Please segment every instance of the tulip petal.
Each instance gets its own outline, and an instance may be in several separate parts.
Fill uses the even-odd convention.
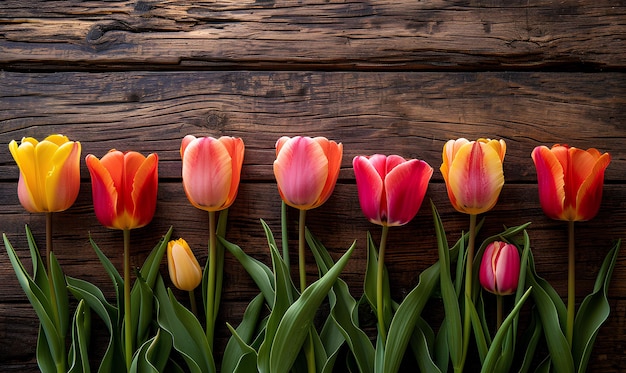
[[[316,205],[325,186],[329,173],[329,162],[320,144],[308,137],[295,137],[279,145],[280,150],[274,164],[274,171],[281,197],[290,206],[301,209],[309,209]],[[335,154],[340,149],[334,149]]]
[[[35,155],[35,146],[37,145],[23,139],[19,147],[15,140],[11,141],[9,145],[9,149],[20,170],[20,175],[18,185],[18,195],[20,202],[25,209],[30,212],[43,212],[42,197],[38,193],[38,182]]]
[[[130,215],[132,222],[126,228],[139,228],[148,224],[153,218],[156,208],[156,201],[158,189],[158,157],[156,153],[152,153],[145,158],[133,176],[132,192],[126,191],[131,194],[132,210],[126,210]],[[131,208],[128,204],[126,208]]]
[[[387,205],[387,225],[392,226],[404,225],[414,218],[420,208],[428,186],[433,170],[426,162],[413,159],[402,163],[394,167],[386,177],[384,181]],[[392,157],[388,157],[388,163],[391,159],[392,165],[398,160]]]
[[[116,210],[117,206],[118,193],[116,189],[115,184],[108,169],[104,167],[101,160],[98,160],[94,155],[88,154],[85,160],[91,176],[92,184],[92,190],[94,209],[96,216],[102,225],[111,228],[119,228],[114,225],[114,220],[117,214]]]
[[[605,153],[595,159],[595,163],[577,191],[576,200],[576,215],[574,219],[576,221],[590,220],[597,214],[601,203],[604,180],[604,173],[610,162],[611,158],[608,153]]]
[[[241,172],[245,151],[244,141],[240,138],[230,137],[223,136],[219,140],[226,148],[231,158],[231,178],[230,189],[227,197],[222,209],[228,208],[235,200],[240,182]]]
[[[386,204],[382,202],[383,194],[383,177],[375,166],[380,164],[380,158],[382,157],[384,162],[384,156],[376,155],[369,158],[362,156],[358,156],[353,159],[353,166],[357,187],[360,205],[363,212],[370,222],[381,225],[383,224],[383,218],[382,214],[386,214]]]
[[[312,139],[321,145],[328,162],[328,173],[325,184],[315,205],[310,208],[318,207],[327,201],[334,189],[339,174],[343,152],[343,146],[340,142],[338,145],[335,141],[330,141],[323,137],[319,137]]]
[[[48,211],[63,211],[69,208],[75,201],[78,195],[80,184],[80,161],[81,145],[77,142],[66,142],[61,145],[53,155],[51,159],[52,167],[49,171],[45,183],[45,189]]]
[[[533,151],[531,155],[537,171],[538,186],[540,199],[540,203],[545,214],[552,219],[564,219],[564,205],[566,196],[565,191],[565,177],[562,163],[554,152],[544,146],[538,146]]]
[[[515,246],[506,243],[499,251],[494,268],[497,291],[499,295],[508,295],[513,293],[516,291],[519,280],[520,264],[520,259],[519,254]]]

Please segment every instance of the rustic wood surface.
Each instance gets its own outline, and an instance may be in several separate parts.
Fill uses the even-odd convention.
[[[44,245],[44,217],[25,212],[16,198],[18,170],[6,146],[9,141],[27,136],[42,138],[57,131],[83,143],[83,157],[90,152],[99,157],[112,148],[159,153],[160,184],[156,216],[148,227],[133,231],[133,266],[138,266],[168,227],[190,242],[202,264],[206,259],[207,215],[189,204],[181,187],[179,145],[185,134],[242,136],[247,147],[238,198],[230,210],[227,238],[260,260],[269,263],[267,245],[259,219],[265,219],[278,235],[280,202],[272,171],[275,141],[282,135],[322,135],[344,143],[344,157],[337,190],[326,204],[308,214],[308,226],[337,258],[357,239],[358,249],[342,275],[355,296],[362,294],[366,233],[379,237],[379,228],[367,222],[360,210],[350,161],[356,154],[393,153],[426,160],[435,170],[422,210],[409,225],[391,230],[387,263],[390,270],[394,298],[400,300],[416,284],[419,273],[437,259],[429,199],[438,207],[451,240],[467,229],[467,217],[451,208],[439,170],[442,146],[448,139],[488,137],[506,139],[505,185],[498,205],[489,213],[479,239],[496,233],[503,227],[532,221],[529,231],[538,270],[564,296],[566,289],[566,225],[543,216],[538,200],[536,176],[530,153],[535,146],[566,143],[582,148],[594,147],[611,153],[601,211],[595,219],[577,225],[577,297],[579,302],[592,288],[595,274],[613,241],[626,236],[626,4],[622,1],[439,1],[308,1],[202,2],[170,1],[80,2],[11,0],[2,2],[0,16],[0,146],[0,231],[6,234],[23,259],[28,255],[23,226],[29,224],[39,244]],[[93,213],[88,171],[81,161],[83,182],[77,202],[68,211],[54,215],[56,252],[66,273],[98,284],[111,297],[112,287],[88,241],[90,234],[117,266],[121,269],[121,233],[101,227]],[[37,372],[34,354],[38,321],[18,284],[4,249],[0,250],[0,341],[0,372]],[[612,314],[599,333],[589,367],[590,372],[626,372],[626,255],[622,249],[609,292]],[[256,287],[235,259],[227,255],[223,304],[217,323],[237,323],[247,302],[257,293]],[[222,325],[216,334],[221,349],[230,333]],[[316,272],[310,257],[309,276],[312,281]],[[289,216],[294,229],[297,213]],[[295,229],[289,239],[296,241]]]

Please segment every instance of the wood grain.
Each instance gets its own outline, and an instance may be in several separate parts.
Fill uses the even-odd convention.
[[[576,224],[577,302],[591,291],[598,268],[615,239],[626,238],[626,3],[617,0],[459,1],[273,0],[219,1],[59,1],[5,0],[0,10],[0,227],[30,269],[24,225],[30,226],[37,242],[44,244],[44,216],[23,211],[16,194],[19,171],[5,145],[28,135],[38,139],[59,132],[81,142],[83,151],[100,157],[113,148],[158,153],[160,182],[156,216],[148,227],[132,231],[132,265],[138,267],[169,227],[189,242],[202,264],[206,261],[207,215],[187,202],[181,183],[180,141],[185,134],[242,137],[247,147],[238,198],[230,210],[227,239],[241,246],[248,254],[268,264],[270,258],[260,218],[266,221],[279,239],[280,202],[272,170],[275,140],[284,135],[324,136],[345,144],[338,186],[326,204],[307,213],[307,225],[336,259],[357,239],[357,249],[342,274],[355,298],[362,294],[367,232],[378,242],[381,229],[365,220],[360,210],[352,166],[353,156],[380,153],[423,159],[435,169],[423,207],[412,223],[391,230],[386,261],[390,273],[393,299],[400,301],[416,285],[419,273],[438,258],[429,200],[438,208],[451,241],[467,230],[468,218],[451,208],[439,170],[442,147],[449,138],[505,138],[508,147],[504,165],[506,182],[496,208],[486,214],[479,241],[500,232],[503,227],[533,222],[528,228],[538,273],[565,296],[567,276],[566,224],[546,218],[539,205],[535,170],[529,154],[535,146],[565,143],[581,148],[595,147],[611,154],[600,212],[592,221]],[[115,291],[88,241],[91,236],[117,267],[121,268],[121,232],[101,227],[93,213],[88,169],[81,160],[82,185],[78,200],[68,211],[54,215],[55,251],[66,274],[98,284],[110,300]],[[18,283],[3,247],[0,252],[0,372],[38,372],[35,355],[38,321]],[[609,292],[611,315],[599,333],[589,366],[589,372],[626,372],[626,254],[621,250]],[[219,357],[230,334],[224,322],[237,323],[257,288],[240,264],[227,253],[223,301],[218,320],[217,353]],[[107,338],[105,327],[94,317],[93,361],[97,362]],[[295,248],[297,211],[289,210],[289,244]],[[442,306],[433,300],[424,313],[429,320],[441,320]],[[376,321],[365,313],[363,325],[373,339]],[[317,275],[312,256],[307,257],[308,280],[313,281]],[[164,262],[161,271],[170,285]]]
[[[187,134],[241,136],[246,144],[243,180],[273,181],[274,143],[283,135],[322,135],[345,144],[340,179],[353,179],[351,159],[358,154],[391,153],[423,159],[437,169],[441,163],[441,151],[448,138],[503,138],[508,142],[504,173],[509,182],[534,182],[537,177],[529,154],[535,146],[565,143],[582,148],[594,147],[612,154],[613,160],[605,175],[608,181],[625,181],[626,174],[626,73],[589,74],[579,73],[509,73],[307,72],[176,72],[142,73],[138,72],[33,74],[2,72],[0,91],[0,144],[29,135],[41,139],[51,133],[60,132],[82,142],[84,155],[90,153],[100,157],[113,148],[159,153],[161,178],[180,178],[180,140]],[[0,179],[17,179],[18,172],[9,153],[0,151]],[[82,164],[83,177],[88,178],[87,168]],[[434,179],[441,180],[440,172],[435,172]]]
[[[410,1],[277,1],[273,0],[232,2],[123,1],[119,2],[90,1],[77,3],[11,0],[3,2],[3,15],[0,19],[0,66],[13,69],[54,68],[62,70],[126,68],[143,69],[201,69],[205,68],[278,70],[286,65],[291,69],[339,68],[344,69],[410,69],[451,70],[460,68],[473,70],[558,68],[593,69],[620,69],[626,67],[626,45],[623,41],[623,21],[626,11],[624,4],[613,0],[582,2],[571,0],[555,2],[548,0],[534,1]]]

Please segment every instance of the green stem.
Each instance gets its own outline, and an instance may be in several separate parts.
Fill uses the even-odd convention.
[[[213,347],[214,327],[215,318],[214,311],[215,289],[216,272],[217,250],[216,219],[216,213],[213,211],[209,211],[209,249],[208,266],[209,264],[208,275],[207,293],[206,304],[206,333],[207,339],[211,348]]]
[[[500,328],[502,324],[503,320],[503,297],[500,295],[496,295],[497,311],[497,319],[496,330],[497,332]]]
[[[469,240],[467,249],[466,260],[465,283],[465,301],[469,300],[473,301],[472,295],[472,291],[474,251],[476,235],[476,222],[477,214],[470,214]],[[465,304],[464,311],[463,347],[462,360],[461,368],[463,367],[466,359],[469,345],[471,326],[471,313],[469,304]]]
[[[125,345],[125,354],[127,370],[130,371],[132,360],[133,351],[131,317],[131,308],[130,263],[130,229],[123,229],[124,245],[124,317]]]
[[[300,286],[301,294],[305,291],[307,286],[306,275],[306,254],[305,250],[306,246],[305,229],[306,210],[300,210],[299,217],[299,269]],[[304,345],[305,355],[306,356],[308,373],[316,373],[315,355],[313,339],[310,329],[307,340]]]
[[[299,270],[300,286],[301,294],[305,290],[307,286],[306,277],[306,257],[305,246],[306,242],[305,235],[305,226],[306,210],[300,210],[299,219]]]
[[[192,312],[197,319],[198,316],[197,307],[194,290],[188,291],[189,295],[191,308]]]
[[[61,331],[61,322],[59,314],[57,298],[51,271],[51,253],[53,252],[52,227],[52,212],[46,212],[46,260],[48,280],[50,300],[52,307],[53,314],[52,317],[57,330]],[[55,363],[58,373],[64,373],[66,370],[65,352],[60,354],[61,361],[55,359]],[[60,346],[65,346],[65,336],[59,334],[60,341],[59,342]]]
[[[281,211],[281,239],[283,254],[283,259],[285,263],[288,270],[290,269],[289,248],[288,236],[287,227],[287,204],[282,200]]]
[[[569,345],[572,346],[574,327],[575,305],[575,255],[574,232],[574,221],[569,221],[568,224],[568,292],[567,321],[567,326],[566,335]]]
[[[384,310],[383,287],[384,271],[385,267],[384,258],[388,233],[388,226],[384,225],[383,224],[381,238],[379,249],[378,258],[377,281],[377,308],[378,324],[379,330],[383,345],[385,344],[386,340],[386,326],[384,318]]]

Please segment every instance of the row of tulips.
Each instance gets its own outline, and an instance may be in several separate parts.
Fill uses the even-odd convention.
[[[274,172],[283,206],[282,254],[269,227],[263,222],[272,256],[272,268],[250,257],[242,249],[224,238],[228,210],[237,196],[244,155],[243,139],[185,136],[180,146],[183,186],[191,205],[208,212],[208,259],[203,271],[185,239],[170,240],[171,230],[158,242],[131,287],[130,230],[148,225],[154,215],[158,188],[158,156],[112,150],[100,159],[90,153],[85,160],[91,176],[94,213],[103,226],[123,231],[124,263],[123,278],[94,242],[92,246],[117,288],[116,301],[110,304],[95,285],[63,275],[52,249],[52,213],[67,210],[77,198],[80,181],[80,144],[60,135],[51,135],[41,142],[29,137],[8,146],[20,170],[18,198],[27,211],[46,214],[46,268],[27,229],[35,274],[27,273],[5,235],[3,240],[19,281],[41,320],[37,351],[38,364],[43,372],[90,371],[87,345],[92,311],[104,321],[112,337],[97,371],[171,371],[216,372],[213,350],[215,323],[221,296],[224,250],[235,256],[260,288],[260,294],[251,302],[239,327],[228,326],[233,335],[223,355],[222,372],[331,372],[343,345],[350,351],[345,363],[354,372],[398,372],[409,344],[421,371],[463,371],[470,351],[472,334],[483,371],[509,371],[517,352],[521,371],[529,371],[538,342],[537,337],[522,350],[515,352],[520,308],[531,295],[535,302],[539,321],[531,329],[537,336],[542,331],[551,356],[540,360],[537,370],[584,371],[597,330],[609,314],[593,313],[592,307],[608,307],[604,290],[608,286],[620,242],[610,251],[598,276],[599,287],[581,305],[576,321],[574,290],[574,222],[592,219],[599,211],[605,170],[611,160],[609,154],[561,145],[536,147],[532,153],[538,176],[540,204],[548,217],[568,221],[570,258],[567,311],[552,287],[535,273],[526,225],[508,229],[477,246],[478,216],[494,208],[504,183],[503,166],[507,146],[503,140],[449,140],[443,148],[441,171],[454,209],[469,216],[469,230],[450,248],[439,215],[432,205],[440,259],[421,274],[419,284],[400,304],[391,299],[384,259],[389,227],[404,225],[414,218],[421,206],[434,169],[424,161],[394,155],[356,156],[353,165],[361,209],[369,221],[382,227],[381,240],[377,246],[368,235],[368,259],[363,299],[354,299],[339,276],[355,245],[335,263],[321,243],[305,228],[306,211],[320,206],[332,195],[342,162],[343,145],[322,137],[282,137],[277,141]],[[291,283],[286,217],[287,205],[300,210],[298,230],[298,288]],[[426,303],[435,297],[438,288],[445,313],[444,323],[434,329],[419,316]],[[497,333],[491,338],[477,279],[486,291],[497,294]],[[359,303],[368,303],[377,318],[378,333],[374,345],[360,326]],[[166,256],[172,285],[190,293],[191,312],[165,286],[159,272],[161,257]],[[313,251],[321,278],[307,285],[305,269],[306,247]],[[331,310],[321,332],[316,329],[312,319],[324,299],[330,299]],[[504,318],[501,296],[515,294],[515,306]],[[193,291],[202,283],[203,315],[199,314]],[[80,301],[70,322],[68,291]],[[69,352],[64,349],[71,325]],[[271,311],[265,316],[262,304]]]

